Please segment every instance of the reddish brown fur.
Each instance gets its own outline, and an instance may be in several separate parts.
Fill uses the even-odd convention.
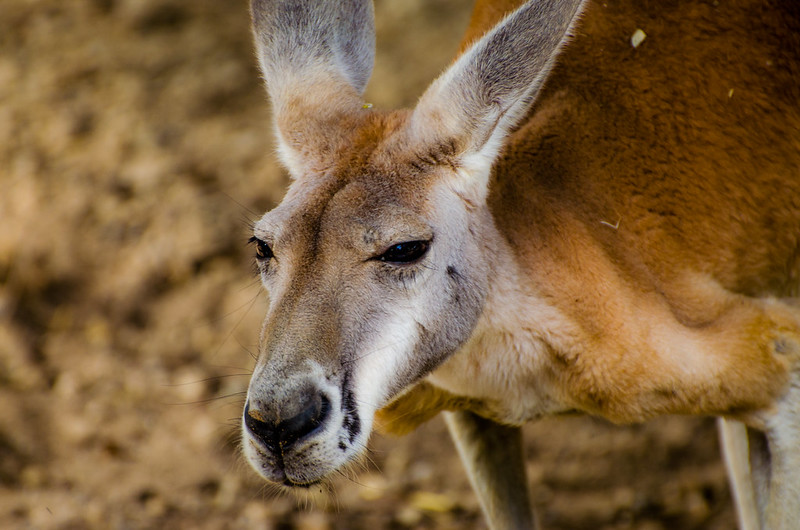
[[[495,169],[489,202],[496,221],[540,295],[581,326],[580,349],[553,349],[553,381],[576,407],[618,421],[638,421],[660,413],[732,413],[766,407],[782,390],[791,359],[780,356],[780,340],[800,340],[796,313],[757,297],[788,297],[797,295],[800,235],[800,6],[790,2],[743,0],[716,4],[680,1],[592,3],[572,43],[565,49],[528,119],[516,130]],[[719,373],[698,379],[696,386],[683,379],[673,360],[652,350],[646,338],[653,324],[667,321],[704,344]],[[493,4],[479,1],[464,42],[473,42],[517,2]],[[428,387],[417,394],[412,390],[400,400],[429,402],[432,408],[475,408],[445,396],[434,396]],[[383,423],[404,431],[428,413],[391,418],[391,410],[383,409]],[[647,39],[635,50],[628,40],[638,27],[647,32]],[[417,405],[393,405],[394,410],[421,410]]]

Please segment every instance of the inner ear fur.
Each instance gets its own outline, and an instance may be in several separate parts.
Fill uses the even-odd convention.
[[[453,145],[458,147],[458,166],[464,168],[466,177],[477,176],[475,186],[487,186],[488,172],[504,143],[506,136],[524,117],[537,95],[554,64],[559,51],[567,40],[585,3],[581,0],[532,0],[508,15],[494,28],[473,45],[431,85],[421,98],[410,119],[410,137],[419,144],[435,145]],[[417,151],[425,153],[426,147],[418,144]]]
[[[347,129],[347,117],[357,113],[362,105],[362,95],[372,70],[375,46],[373,9],[371,0],[315,0],[311,2],[298,2],[294,0],[251,0],[252,24],[258,59],[272,105],[279,153],[284,164],[292,175],[296,177],[316,167],[329,165],[329,158],[337,152],[332,140],[341,136],[335,131]]]

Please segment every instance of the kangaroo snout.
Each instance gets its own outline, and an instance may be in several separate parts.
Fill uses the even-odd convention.
[[[249,433],[261,442],[269,450],[278,456],[300,440],[320,429],[330,412],[330,399],[313,385],[307,385],[290,393],[280,400],[269,401],[258,398],[248,398],[244,411],[244,423]]]
[[[307,487],[323,479],[358,453],[366,442],[370,425],[361,430],[362,420],[356,409],[354,394],[338,377],[312,373],[319,367],[305,366],[309,371],[290,376],[278,369],[280,376],[268,369],[251,383],[242,418],[243,448],[246,457],[256,471],[269,481],[291,487]]]

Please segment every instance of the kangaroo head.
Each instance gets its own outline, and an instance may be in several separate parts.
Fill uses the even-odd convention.
[[[244,451],[250,463],[265,479],[287,485],[308,485],[320,480],[362,452],[369,436],[375,411],[448,358],[468,339],[480,315],[491,276],[497,235],[486,202],[490,170],[507,133],[526,111],[546,75],[577,11],[556,1],[536,1],[523,6],[468,51],[431,86],[413,111],[379,112],[365,107],[360,97],[372,67],[374,41],[371,3],[363,0],[299,2],[276,0],[253,0],[252,13],[258,55],[273,105],[280,157],[294,179],[282,203],[256,223],[253,238],[262,282],[271,297],[243,417]]]

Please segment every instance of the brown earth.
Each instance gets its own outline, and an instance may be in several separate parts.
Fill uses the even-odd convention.
[[[273,155],[268,108],[254,63],[245,0],[0,0],[0,528],[258,528],[277,529],[486,528],[443,425],[438,419],[403,440],[374,437],[369,461],[362,470],[334,480],[330,491],[313,491],[298,501],[265,487],[239,456],[237,426],[265,300],[251,268],[251,250],[245,246],[250,221],[279,201],[287,182]],[[730,529],[735,523],[711,420],[671,418],[622,429],[588,417],[546,420],[527,428],[528,469],[534,498],[546,529]],[[453,53],[471,7],[468,0],[382,0],[377,2],[379,54],[367,100],[384,107],[411,104]]]

